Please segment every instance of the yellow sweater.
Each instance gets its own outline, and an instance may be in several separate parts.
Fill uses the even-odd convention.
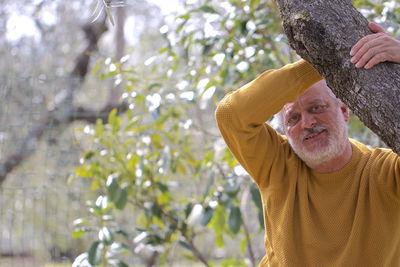
[[[258,186],[262,197],[265,223],[265,245],[266,253],[259,266],[400,266],[400,158],[389,149],[372,149],[351,139],[352,157],[349,163],[338,171],[326,174],[318,173],[307,167],[296,155],[290,147],[285,137],[280,135],[265,123],[271,116],[279,111],[285,103],[294,101],[297,97],[314,83],[321,79],[317,72],[306,62],[302,60],[277,70],[269,70],[250,83],[227,95],[220,103],[216,112],[216,119],[222,135],[233,154],[252,177]]]

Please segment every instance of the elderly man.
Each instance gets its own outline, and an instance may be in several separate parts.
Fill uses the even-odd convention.
[[[259,266],[400,266],[400,158],[389,149],[372,149],[347,137],[347,126],[349,112],[347,106],[335,97],[317,72],[306,61],[302,60],[275,70],[269,70],[250,83],[227,95],[218,105],[216,117],[221,133],[233,154],[258,185],[263,201],[265,227],[265,245],[266,253]],[[392,61],[400,63],[400,44],[376,24],[370,22],[370,28],[375,33],[361,39],[353,48],[350,54],[352,63],[359,68],[363,67],[367,69],[382,61]],[[278,111],[285,137],[278,133],[265,122]]]

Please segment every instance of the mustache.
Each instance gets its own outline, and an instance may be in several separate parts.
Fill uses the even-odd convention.
[[[309,136],[313,134],[322,132],[324,130],[329,130],[329,127],[328,127],[324,125],[316,125],[311,128],[307,129],[305,129],[301,136],[301,140],[303,140]]]

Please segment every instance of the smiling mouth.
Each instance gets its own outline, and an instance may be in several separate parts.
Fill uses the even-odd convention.
[[[324,129],[318,132],[314,132],[308,135],[303,139],[306,141],[311,140],[319,136],[321,133],[326,132],[326,129]]]

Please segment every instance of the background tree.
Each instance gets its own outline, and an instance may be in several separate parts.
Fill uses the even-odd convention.
[[[72,104],[67,108],[75,111],[73,121],[46,124],[42,137],[29,142],[32,153],[10,172],[0,188],[0,251],[18,254],[24,252],[42,258],[71,259],[86,251],[77,261],[85,259],[97,263],[144,265],[159,264],[172,265],[193,260],[202,265],[220,264],[226,266],[255,265],[264,253],[260,199],[254,184],[228,151],[215,125],[214,112],[216,104],[225,93],[235,89],[254,78],[266,69],[277,68],[298,58],[290,49],[282,29],[278,11],[273,1],[184,1],[180,13],[163,18],[159,10],[145,1],[126,1],[124,30],[125,48],[114,51],[117,43],[114,38],[117,29],[121,32],[117,11],[120,7],[110,7],[115,26],[106,20],[108,29],[98,41],[98,50],[90,54],[86,76],[82,83],[70,76],[78,56],[88,45],[81,27],[91,20],[96,1],[22,1],[6,3],[1,11],[0,22],[8,31],[0,33],[1,53],[0,114],[1,164],[5,163],[49,111],[57,110],[62,93],[72,82],[77,83]],[[359,11],[381,23],[393,34],[398,30],[398,3],[391,1],[356,1]],[[353,116],[349,125],[352,137],[372,145],[379,145],[380,141]],[[13,20],[25,19],[25,29],[32,23],[31,34],[13,35]],[[125,113],[120,113],[103,108],[125,106]],[[73,217],[78,219],[74,223],[74,240],[70,241]],[[84,179],[71,179],[71,171],[77,176]],[[121,58],[116,53],[125,50]],[[101,22],[101,16],[95,22]]]
[[[94,140],[102,140],[104,135],[115,139],[105,139],[99,143],[100,147],[87,152],[90,156],[78,170],[78,175],[91,179],[101,194],[96,202],[107,212],[113,213],[117,210],[132,207],[139,216],[136,220],[137,233],[124,233],[128,236],[135,235],[133,244],[125,240],[123,247],[134,253],[148,249],[152,258],[159,256],[157,263],[171,265],[175,258],[172,248],[176,243],[191,252],[193,258],[207,266],[213,261],[213,255],[202,244],[199,239],[212,229],[216,246],[228,249],[223,240],[228,236],[242,239],[247,248],[244,254],[249,264],[254,266],[262,253],[262,243],[251,239],[258,232],[247,225],[254,225],[255,211],[262,217],[262,209],[257,190],[227,150],[214,145],[224,142],[220,138],[213,119],[215,104],[226,92],[237,88],[266,69],[278,67],[297,58],[289,49],[281,30],[277,10],[273,3],[268,1],[232,1],[226,2],[200,1],[185,5],[186,13],[177,16],[177,25],[164,25],[159,30],[167,38],[167,46],[159,50],[160,55],[151,58],[144,63],[149,67],[154,66],[153,70],[165,69],[167,74],[154,79],[146,86],[129,88],[126,95],[135,107],[128,116],[113,117],[109,130],[98,128],[93,131]],[[98,248],[89,250],[80,260],[87,258],[91,264],[115,260],[95,256],[110,250],[113,243],[106,244],[100,237],[105,225],[94,227],[99,234],[92,246]],[[251,193],[255,206],[252,216],[242,212],[238,200],[247,198]],[[114,168],[117,161],[132,168],[122,175],[121,168]],[[123,196],[128,205],[118,209],[119,199],[113,195]],[[112,227],[117,221],[112,220],[106,231],[118,234],[120,230]],[[93,220],[80,219],[89,225],[93,226]],[[103,156],[96,151],[113,150]],[[126,139],[122,149],[118,149],[118,143]],[[87,232],[78,226],[77,233],[82,234]],[[245,263],[238,261],[230,264],[237,266]],[[101,212],[92,218],[104,216]],[[263,227],[262,219],[257,228]],[[104,161],[112,163],[108,168]],[[130,161],[136,155],[134,163]],[[150,260],[149,266],[155,262]]]
[[[115,28],[108,26],[108,31],[104,33],[97,43],[98,50],[85,50],[89,44],[82,27],[96,27],[97,23],[102,21],[101,17],[94,23],[89,23],[94,1],[20,1],[16,2],[6,1],[3,5],[0,23],[4,26],[0,36],[1,49],[0,76],[0,160],[2,184],[0,188],[0,224],[3,229],[0,234],[0,247],[1,255],[34,255],[39,258],[48,258],[53,257],[59,261],[62,257],[71,258],[85,245],[83,241],[71,240],[72,224],[70,220],[83,212],[79,205],[84,205],[86,193],[78,182],[74,188],[67,187],[67,179],[78,162],[83,149],[76,141],[78,133],[74,130],[100,118],[108,118],[108,114],[119,102],[105,109],[108,105],[109,94],[116,81],[110,79],[106,82],[91,74],[94,66],[101,68],[103,63],[113,52],[114,46],[113,37]],[[126,31],[131,28],[129,39],[130,44],[142,34],[144,28],[148,27],[146,34],[158,35],[158,24],[162,17],[159,8],[144,1],[137,1],[134,8],[125,5],[125,10],[130,11],[128,18],[131,22],[136,19],[144,23],[134,29],[132,24],[127,24]],[[84,54],[88,62],[86,76],[81,81],[72,74],[80,54]],[[138,62],[148,57],[149,52],[143,53],[130,48],[131,58],[124,60]],[[68,97],[69,88],[74,91],[73,98]],[[154,43],[161,42],[162,37],[152,39]],[[111,55],[107,67],[113,64]],[[24,263],[9,264],[18,266]],[[111,8],[113,14],[117,8]]]

